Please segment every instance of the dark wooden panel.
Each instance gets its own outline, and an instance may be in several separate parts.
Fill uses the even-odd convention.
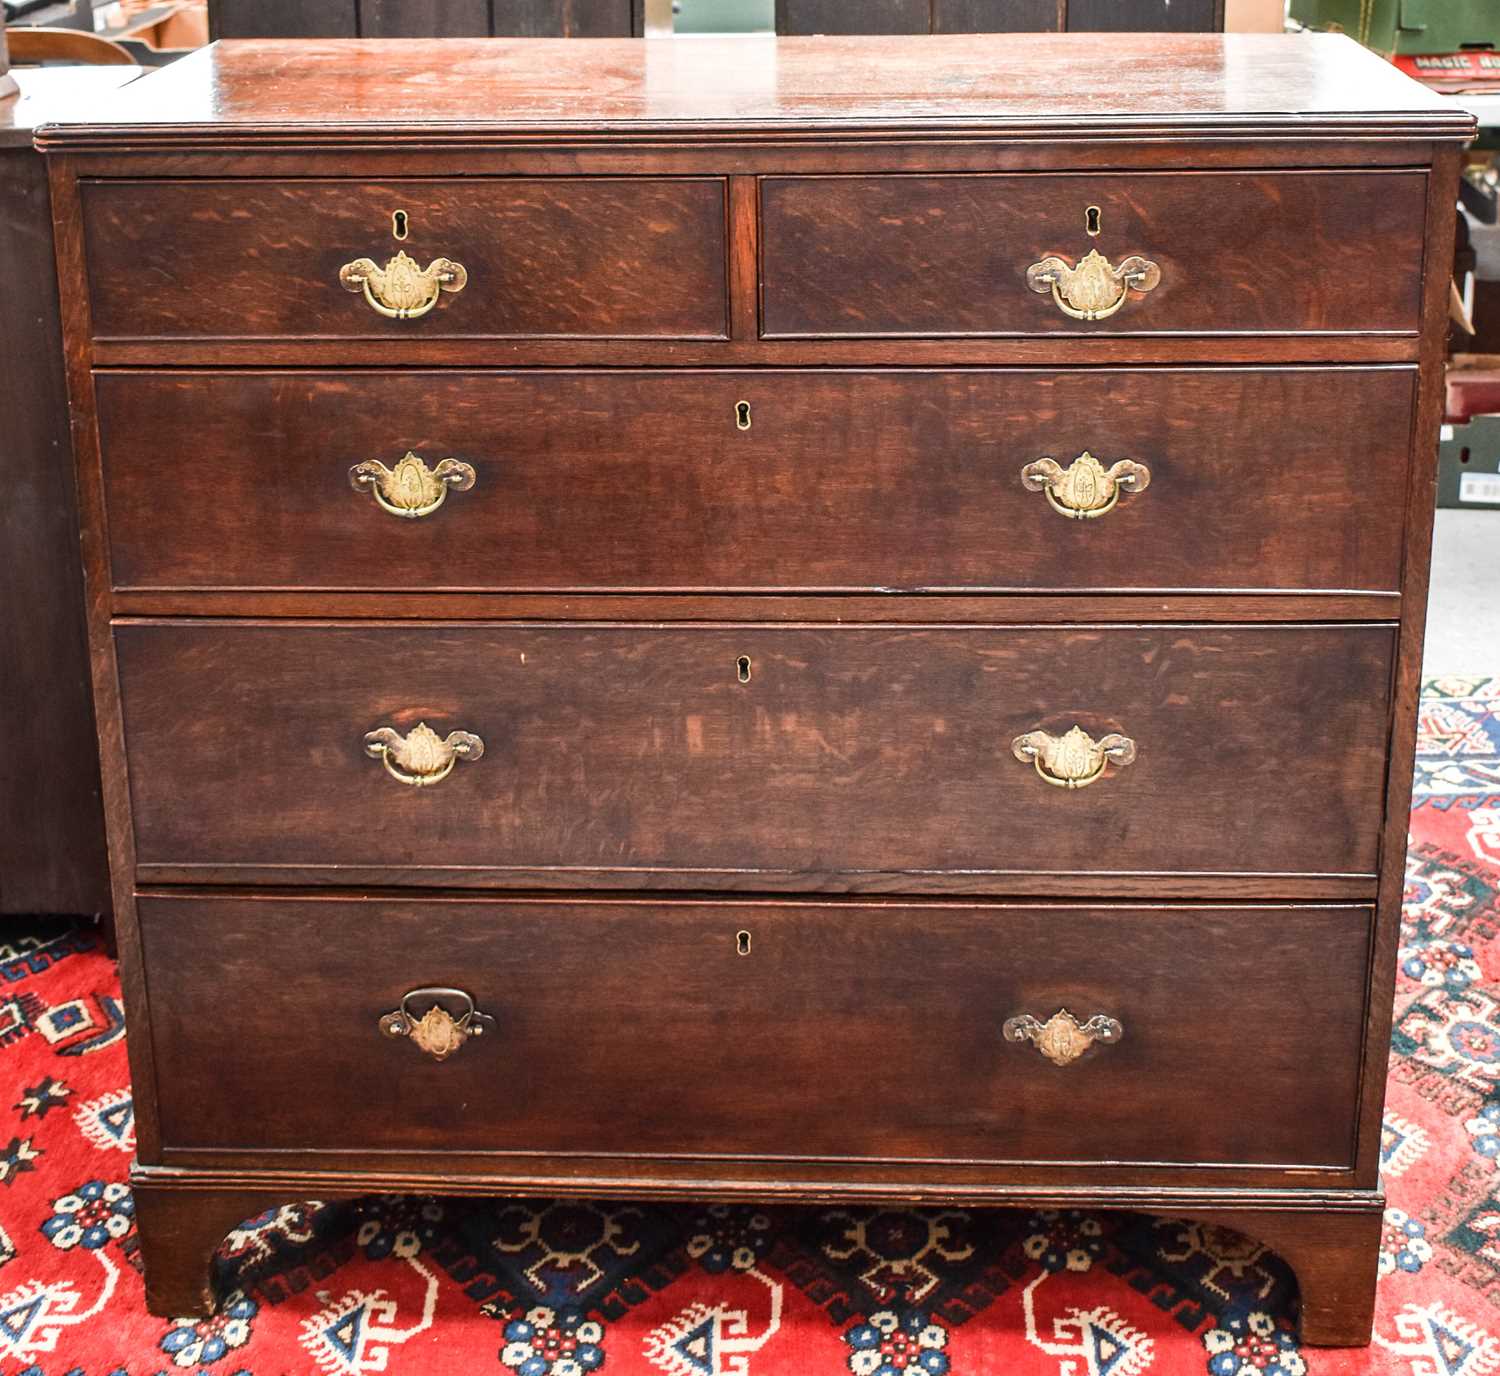
[[[98,335],[131,337],[284,336],[391,337],[408,340],[439,336],[722,336],[726,329],[725,185],[721,179],[561,179],[447,181],[91,183],[82,188],[95,328]],[[468,284],[419,319],[387,320],[339,283],[340,267],[363,256],[384,264],[400,249],[424,266],[437,257],[455,259],[468,270]],[[409,213],[407,240],[393,239],[393,211]]]
[[[787,35],[892,34],[929,33],[931,25],[931,0],[861,0],[855,5],[846,0],[776,0],[776,25],[778,33]]]
[[[763,182],[764,332],[769,336],[1196,333],[1417,329],[1420,276],[1391,270],[1391,262],[1420,259],[1427,183],[1421,173],[1235,173],[1129,175],[769,178]],[[1101,322],[1079,322],[1027,287],[1027,268],[1052,254],[1074,264],[1095,248],[1115,263],[1140,254],[1160,265],[1161,283]],[[1102,232],[1093,239],[1085,233],[1085,207],[1102,209]]]
[[[772,903],[287,902],[148,898],[140,901],[158,1072],[173,1091],[161,1100],[163,1141],[169,1146],[340,1150],[375,1144],[388,1149],[617,1153],[659,1151],[757,1156],[1343,1165],[1350,1161],[1370,920],[1368,908],[1028,908],[1023,906]],[[493,1036],[469,1042],[441,1065],[376,1028],[410,988],[457,985],[497,1020]],[[1102,1012],[1123,1024],[1123,1038],[1061,1068],[1000,1032],[1019,1013],[1046,1019],[1064,1006],[1083,1019]],[[1280,1107],[1270,1115],[1201,1112],[1222,1093],[1225,1065],[1233,1065],[1239,1094]],[[1267,1008],[1263,975],[1271,968],[1291,1020]],[[388,1103],[421,1104],[422,1112],[390,1114]]]
[[[357,0],[360,36],[365,37],[449,37],[488,36],[491,31],[491,0]]]
[[[1075,593],[1090,589],[1397,589],[1414,369],[948,371],[944,372],[264,373],[105,373],[96,377],[115,585],[124,588],[644,590],[1004,588]],[[1146,463],[1151,484],[1097,520],[1066,520],[1020,481],[1021,468],[1043,454],[1068,464],[1083,451]],[[397,520],[349,485],[349,467],[373,457],[393,466],[406,451],[471,463],[477,481],[422,520]],[[1318,413],[1345,417],[1333,430],[1308,423]],[[751,429],[736,428],[738,402],[750,405]],[[291,462],[269,457],[292,445]]]
[[[1067,26],[1070,31],[1143,32],[1182,32],[1223,30],[1224,0],[1066,0]]]
[[[5,741],[0,780],[0,912],[94,914],[111,909],[84,625],[78,534],[47,176],[42,159],[25,147],[0,149],[0,280],[8,284],[0,299],[0,481],[6,497],[0,504],[0,740]]]
[[[210,35],[214,38],[352,38],[358,35],[358,0],[209,0]]]
[[[937,33],[948,32],[961,33],[984,32],[1051,31],[1060,30],[1067,0],[932,0],[932,30]]]
[[[422,867],[788,871],[837,888],[852,874],[935,871],[1373,873],[1380,817],[1393,634],[1389,627],[872,628],[269,624],[123,624],[116,629],[138,858],[143,863],[388,866],[409,883]],[[1061,734],[1077,723],[1096,736],[1123,731],[1138,742],[1139,759],[1082,791],[1051,787],[1010,753],[1013,737],[1039,727]],[[366,732],[388,725],[407,732],[419,724],[478,733],[487,751],[435,788],[402,787],[363,752]]]
[[[491,0],[493,31],[497,36],[553,37],[627,37],[637,30],[632,24],[632,0]]]

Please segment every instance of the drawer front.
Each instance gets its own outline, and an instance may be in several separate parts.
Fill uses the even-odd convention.
[[[767,871],[837,887],[919,881],[916,875],[1017,873],[1374,873],[1382,804],[1393,631],[1391,627],[790,628],[777,626],[256,624],[128,623],[116,629],[138,857],[142,865],[249,866],[376,868],[402,883],[451,880],[454,870],[533,883],[653,883],[659,871],[755,886]],[[1110,755],[1057,745],[1076,725]],[[1077,782],[1097,766],[1104,774],[1082,788],[1054,787],[1039,771]],[[444,772],[434,787],[402,783]]]
[[[329,901],[146,897],[139,903],[153,1038],[164,1146],[182,1148],[720,1154],[732,1156],[1348,1166],[1351,1160],[1371,914],[1367,908],[1111,907],[693,902]],[[432,1040],[382,1036],[380,1020],[416,988],[456,986],[494,1023],[438,1061]],[[1053,1064],[1032,1040],[1006,1040],[1006,1022],[1028,1016],[1045,1025],[1058,1012],[1113,1019],[1120,1029],[1047,1042],[1068,1064]],[[1237,1101],[1266,1111],[1203,1111],[1223,1101],[1229,1075]],[[415,1022],[435,1000],[423,995],[407,1003]],[[467,1006],[451,996],[443,1005],[460,1018]],[[1275,971],[1276,998],[1266,999],[1266,972]]]
[[[1414,372],[1406,367],[923,372],[103,373],[96,378],[115,586],[124,588],[248,589],[753,590],[1398,589]],[[379,487],[352,485],[351,469],[374,461],[390,476],[411,452],[441,508],[409,520],[381,505]],[[450,458],[472,473],[472,486],[447,490],[432,475]],[[1100,460],[1103,477],[1082,497],[1074,487],[1086,451]],[[1045,488],[1033,465],[1055,457],[1054,488]]]
[[[1417,332],[1422,275],[1406,266],[1422,262],[1426,180],[1422,172],[1207,173],[770,178],[763,179],[763,332],[766,337],[1335,332]],[[1094,250],[1106,261],[1075,273]]]
[[[373,182],[314,180],[278,181],[84,182],[81,187],[94,333],[110,339],[193,338],[655,337],[722,338],[726,331],[725,184],[722,179],[464,179]],[[400,252],[422,273],[440,259],[463,267],[462,289],[386,269]],[[380,272],[340,273],[363,258]],[[425,314],[391,319],[383,310],[422,310],[431,301]],[[405,239],[396,239],[396,212],[405,214]]]

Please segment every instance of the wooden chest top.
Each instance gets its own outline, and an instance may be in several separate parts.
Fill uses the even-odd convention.
[[[1254,136],[1468,138],[1473,119],[1342,36],[1207,35],[1089,34],[1017,34],[904,38],[708,39],[663,43],[632,40],[465,40],[224,41],[200,51],[100,109],[89,121],[44,131],[47,148],[117,147],[143,136],[154,146],[233,142],[281,144],[410,141],[440,130],[445,146],[518,134],[537,137],[827,135],[970,131],[1021,139],[1038,135],[1130,139],[1167,131],[1180,138]]]

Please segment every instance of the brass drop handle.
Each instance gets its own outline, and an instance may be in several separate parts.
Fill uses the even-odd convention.
[[[1003,1037],[1010,1042],[1032,1042],[1040,1053],[1058,1067],[1069,1065],[1089,1050],[1094,1043],[1115,1044],[1123,1038],[1123,1026],[1117,1019],[1098,1013],[1081,1024],[1067,1009],[1061,1009],[1045,1022],[1026,1014],[1010,1018],[1002,1026]]]
[[[474,761],[482,757],[485,745],[479,736],[465,731],[454,731],[442,738],[422,721],[404,736],[392,727],[380,727],[364,735],[364,747],[366,754],[381,761],[389,775],[400,783],[415,787],[433,786],[448,777],[460,759]]]
[[[1118,734],[1108,734],[1096,740],[1076,724],[1060,738],[1040,728],[1015,737],[1012,743],[1013,754],[1019,761],[1032,763],[1039,777],[1050,784],[1072,790],[1087,787],[1101,777],[1108,762],[1123,767],[1134,762],[1137,752],[1136,743],[1129,737]]]
[[[1147,465],[1128,459],[1118,460],[1107,468],[1087,450],[1065,468],[1051,457],[1043,457],[1026,464],[1020,470],[1021,483],[1028,491],[1042,491],[1051,507],[1060,514],[1071,519],[1096,519],[1105,515],[1115,507],[1122,493],[1138,493],[1150,486],[1151,474]]]
[[[1084,321],[1098,321],[1111,317],[1125,304],[1131,289],[1143,293],[1153,290],[1161,281],[1161,270],[1155,262],[1139,256],[1129,256],[1116,266],[1094,248],[1074,266],[1059,257],[1049,256],[1027,268],[1026,281],[1032,291],[1044,295],[1050,293],[1055,304],[1069,318]]]
[[[347,291],[363,294],[366,301],[378,314],[389,319],[414,319],[426,315],[435,307],[442,292],[455,293],[463,290],[468,280],[467,270],[461,264],[447,258],[437,257],[424,269],[403,250],[397,252],[382,268],[369,258],[359,258],[342,265],[338,280]]]
[[[443,505],[449,491],[467,491],[475,485],[476,475],[473,466],[450,457],[442,460],[432,469],[415,453],[409,451],[390,469],[378,460],[370,460],[354,465],[349,471],[349,482],[355,490],[368,492],[382,511],[398,517],[412,519],[428,516]]]
[[[407,1038],[420,1050],[439,1061],[447,1059],[468,1040],[493,1030],[494,1018],[478,1011],[473,997],[463,990],[447,987],[425,987],[412,990],[403,996],[398,1010],[382,1015],[378,1024],[380,1032],[388,1038]],[[456,1019],[440,1000],[461,1003],[463,1010]],[[413,1001],[430,1001],[430,1005],[419,1018],[412,1010]]]

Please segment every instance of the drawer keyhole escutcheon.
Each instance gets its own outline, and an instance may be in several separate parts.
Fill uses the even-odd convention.
[[[473,466],[450,457],[442,460],[430,470],[425,461],[409,450],[391,469],[376,459],[354,465],[349,471],[350,485],[357,491],[368,491],[382,511],[401,518],[414,519],[430,515],[443,505],[449,490],[467,491],[475,485],[476,473]]]
[[[399,783],[414,787],[432,786],[445,780],[460,760],[477,761],[485,751],[481,737],[465,731],[454,731],[442,738],[422,721],[404,736],[392,727],[379,727],[364,736],[365,754],[381,761],[388,774]]]
[[[398,1010],[382,1015],[378,1024],[381,1034],[392,1039],[406,1038],[422,1052],[441,1062],[447,1059],[467,1041],[493,1030],[494,1022],[491,1017],[478,1011],[473,997],[463,990],[447,987],[425,987],[412,990],[403,996]],[[463,1010],[457,1018],[444,1005],[443,1000],[463,1005]],[[412,1010],[413,1001],[429,1002],[430,1006],[419,1016]]]
[[[1075,724],[1066,734],[1060,737],[1039,729],[1017,736],[1012,743],[1013,754],[1019,761],[1032,763],[1038,775],[1047,783],[1070,790],[1080,789],[1091,785],[1103,775],[1108,763],[1123,767],[1133,763],[1137,754],[1136,742],[1121,734],[1108,734],[1096,740]]]
[[[751,954],[752,940],[751,933],[747,930],[740,930],[736,935],[736,950],[738,955],[747,956]]]
[[[735,423],[738,430],[748,431],[752,426],[751,404],[747,401],[741,400],[735,404]]]
[[[392,213],[392,234],[394,239],[398,241],[404,241],[408,238],[409,228],[409,218],[406,210],[398,209]]]
[[[1044,1023],[1031,1015],[1020,1015],[1009,1019],[1003,1024],[1002,1033],[1006,1041],[1017,1042],[1031,1041],[1039,1052],[1056,1066],[1067,1066],[1084,1054],[1096,1042],[1107,1044],[1118,1043],[1124,1035],[1120,1021],[1099,1013],[1080,1023],[1067,1009],[1061,1009]]]
[[[358,258],[343,265],[339,272],[339,283],[350,293],[362,293],[368,305],[384,318],[396,320],[421,318],[432,310],[443,293],[459,293],[467,286],[468,274],[462,264],[443,257],[434,258],[425,269],[401,249],[381,267],[370,258]]]
[[[1092,205],[1086,208],[1085,224],[1086,233],[1091,237],[1096,237],[1102,232],[1102,220],[1101,209],[1097,206]]]
[[[737,677],[740,683],[748,683],[752,676],[752,662],[749,656],[741,655],[736,662]]]
[[[1030,491],[1043,493],[1052,509],[1070,519],[1096,519],[1105,515],[1115,507],[1122,493],[1140,493],[1150,485],[1151,475],[1148,466],[1129,459],[1118,460],[1107,468],[1086,450],[1065,468],[1048,455],[1022,466],[1020,475],[1023,486]]]

